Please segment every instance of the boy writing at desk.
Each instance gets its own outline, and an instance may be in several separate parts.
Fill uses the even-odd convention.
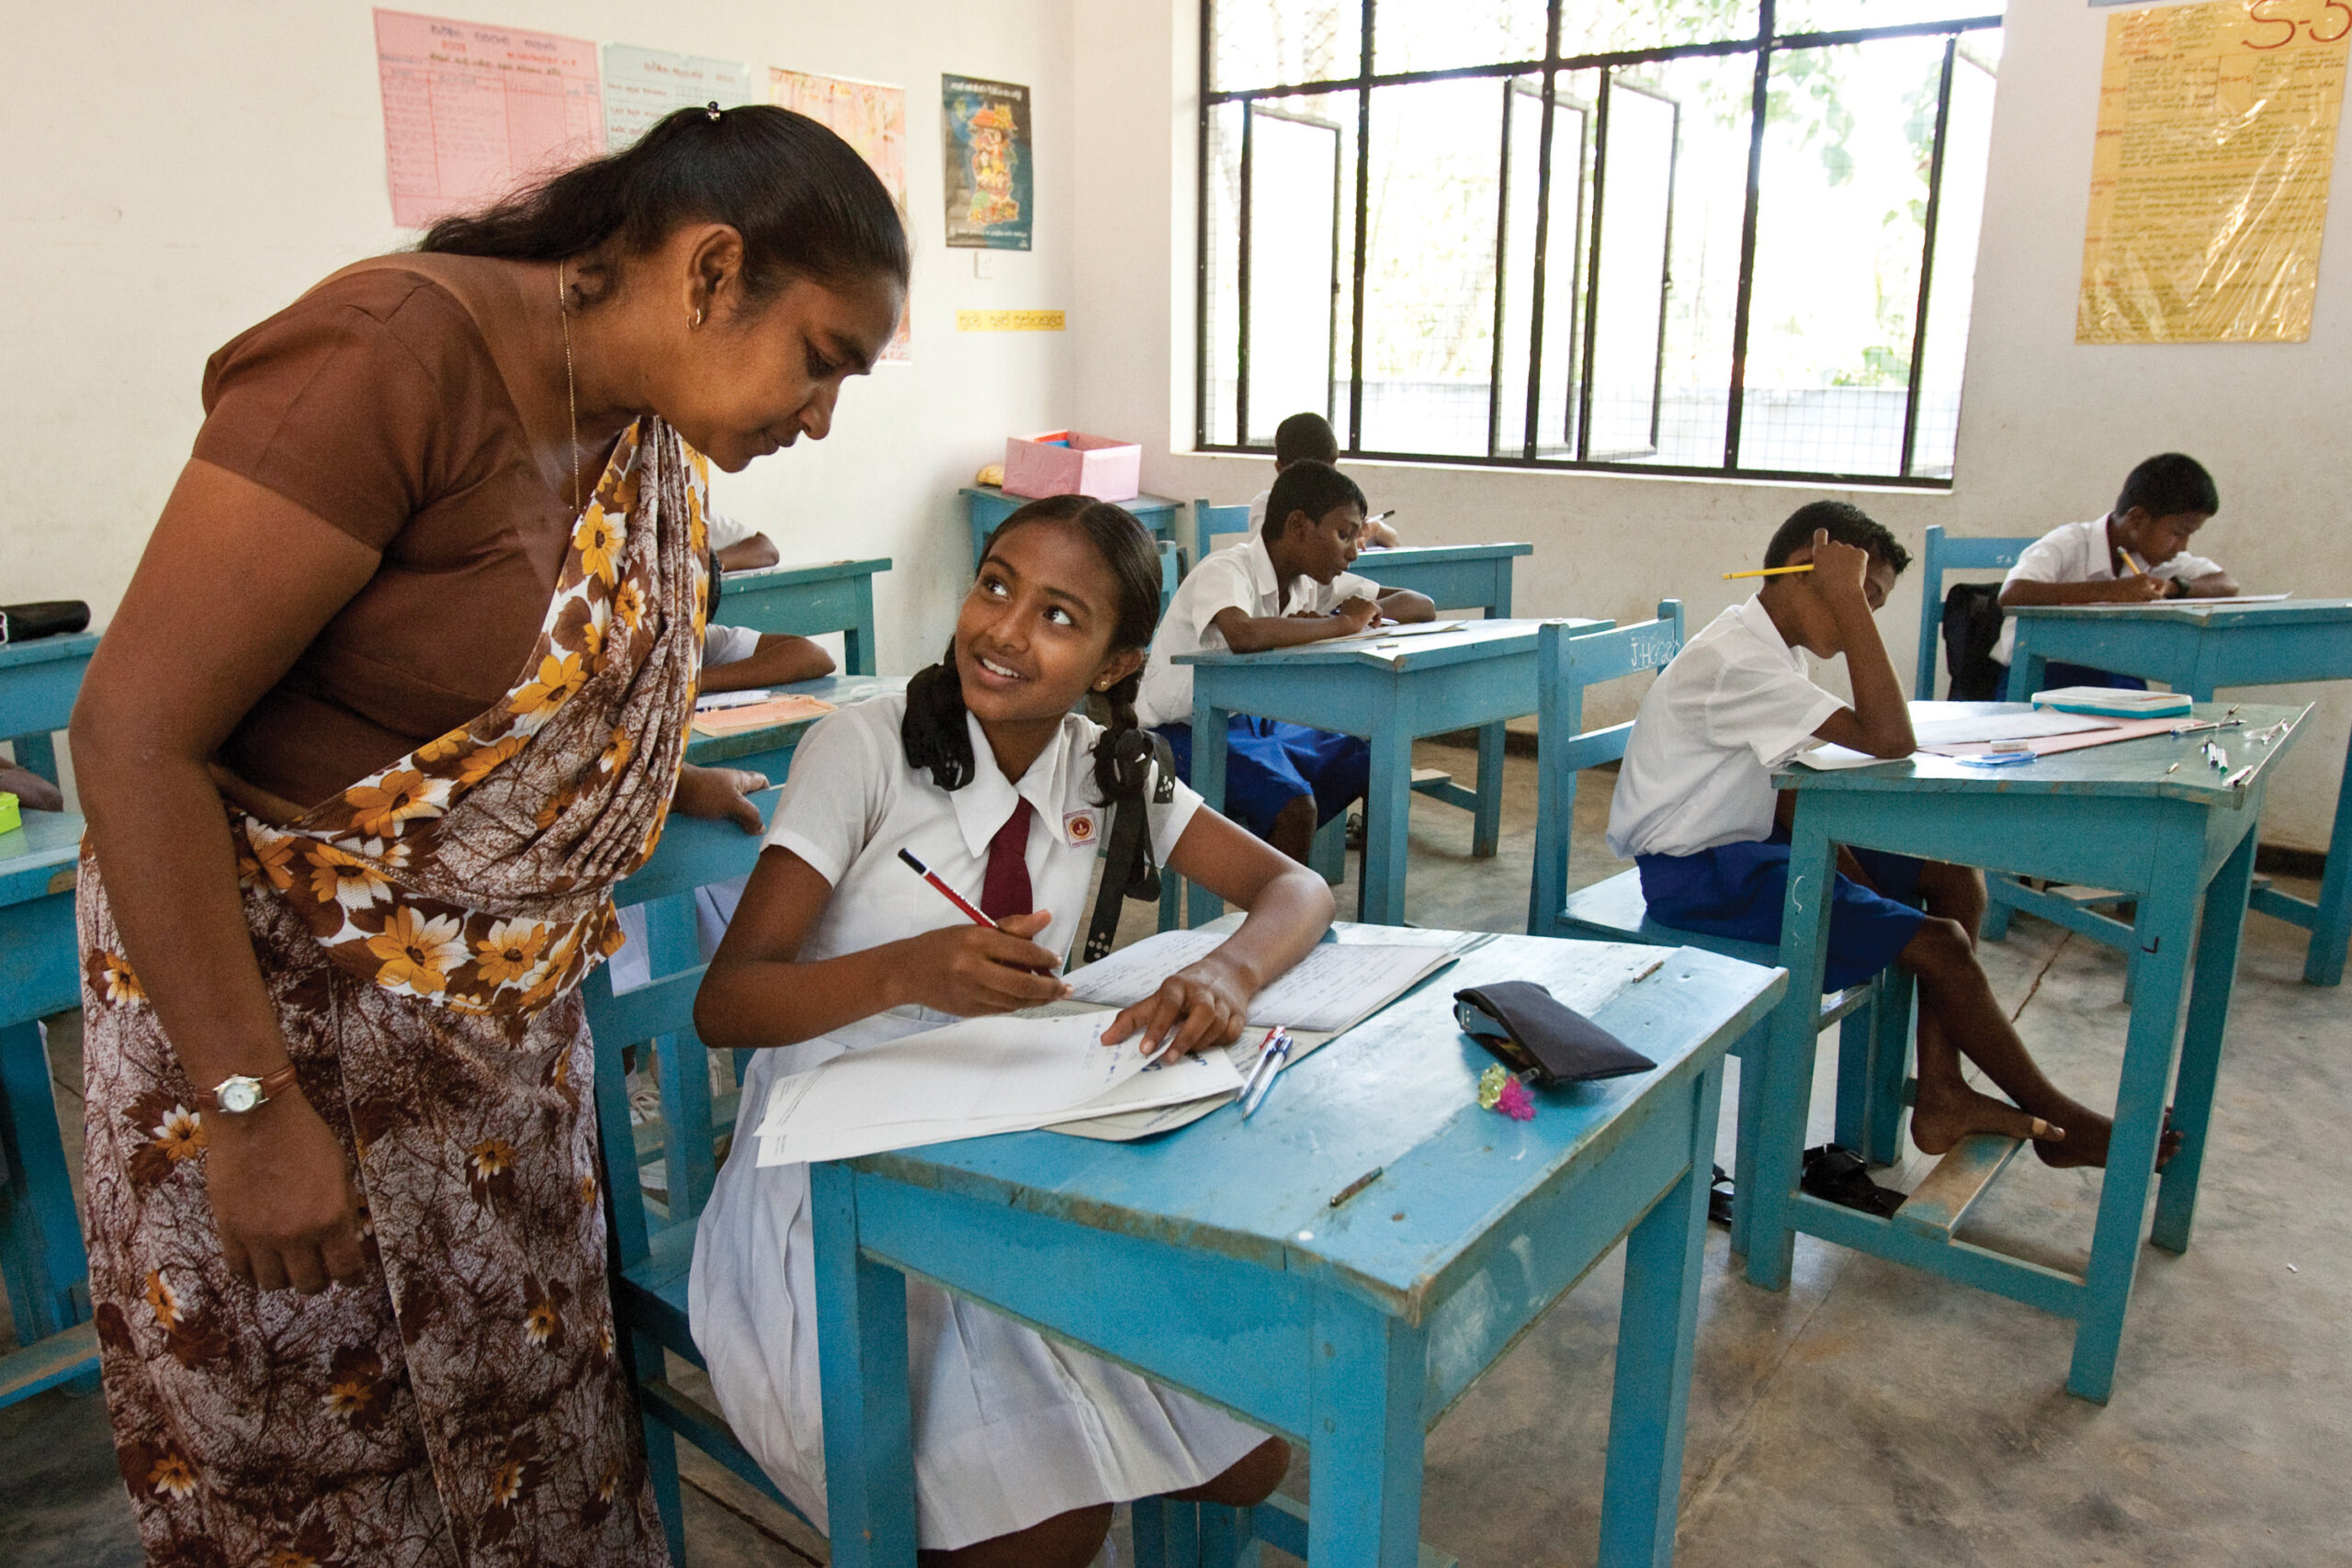
[[[1244,654],[1357,635],[1380,619],[1427,622],[1435,614],[1428,598],[1408,591],[1385,592],[1374,582],[1347,571],[1361,551],[1365,501],[1356,484],[1325,463],[1302,460],[1285,468],[1275,481],[1264,533],[1205,557],[1176,591],[1152,642],[1136,705],[1140,722],[1169,739],[1180,773],[1189,780],[1192,747],[1193,671],[1173,660],[1178,655],[1224,648]],[[1238,713],[1229,720],[1227,812],[1295,861],[1306,861],[1316,829],[1365,793],[1370,748],[1363,739]]]
[[[1660,675],[1642,702],[1614,792],[1608,837],[1613,852],[1637,861],[1649,916],[1669,926],[1753,942],[1778,943],[1787,883],[1792,799],[1771,790],[1771,773],[1819,740],[1895,759],[1916,749],[1907,705],[1873,619],[1910,557],[1883,525],[1846,502],[1818,502],[1799,509],[1776,532],[1765,556],[1768,568],[1811,563],[1813,571],[1773,577],[1752,600],[1726,611],[1695,636]],[[1973,1132],[2032,1140],[2036,1154],[2052,1166],[2104,1165],[2111,1122],[2058,1090],[2035,1065],[1994,995],[1974,951],[1986,893],[1977,869],[1839,847],[1824,985],[1835,990],[1863,982],[1893,962],[1918,977],[1917,1090],[1910,1136],[1922,1152],[1939,1155]],[[1855,700],[1850,707],[1808,679],[1804,654],[1846,660]],[[1964,1055],[2016,1102],[2007,1104],[1969,1088],[1960,1069]]]
[[[2188,553],[2187,546],[2219,508],[2217,487],[2208,472],[2195,458],[2165,452],[2141,462],[2128,476],[2113,509],[2101,519],[2062,525],[2041,537],[2022,554],[2003,582],[1998,601],[2005,609],[2012,606],[2153,603],[2165,599],[2231,597],[2241,590],[2219,562]],[[2145,690],[2145,681],[2079,665],[2053,662],[2046,668],[2046,686],[2088,685]],[[2006,619],[1991,657],[2005,673],[2013,657],[2016,623]]]

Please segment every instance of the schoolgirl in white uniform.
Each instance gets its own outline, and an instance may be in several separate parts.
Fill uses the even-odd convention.
[[[915,677],[904,697],[877,698],[826,717],[802,740],[759,863],[696,1002],[697,1030],[712,1048],[765,1047],[747,1075],[743,1103],[754,1119],[775,1080],[842,1053],[967,1016],[1006,1011],[1067,994],[1057,970],[1076,932],[1100,845],[1121,797],[1145,805],[1153,851],[1160,862],[1250,912],[1233,938],[1114,1022],[1113,1040],[1137,1031],[1166,1055],[1236,1041],[1254,991],[1307,953],[1328,926],[1333,905],[1327,886],[1151,769],[1131,707],[1159,607],[1159,558],[1143,529],[1120,507],[1063,496],[1024,506],[998,529],[962,610],[947,659]],[[1288,1462],[1287,1445],[1226,1415],[913,1280],[908,1289],[919,1542],[928,1565],[1083,1565],[1099,1551],[1115,1501],[1172,1492],[1244,1506],[1268,1495]],[[728,1421],[787,1496],[821,1525],[826,1516],[807,1167],[725,1166],[698,1229],[689,1299],[693,1329]],[[999,920],[999,930],[974,925],[896,858],[905,848]],[[1112,731],[1071,712],[1090,689],[1110,700]]]

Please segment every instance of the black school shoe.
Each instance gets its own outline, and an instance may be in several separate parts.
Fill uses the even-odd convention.
[[[1890,1219],[1905,1201],[1906,1194],[1880,1186],[1869,1178],[1865,1163],[1856,1152],[1833,1143],[1804,1151],[1800,1185],[1802,1191],[1832,1203]]]

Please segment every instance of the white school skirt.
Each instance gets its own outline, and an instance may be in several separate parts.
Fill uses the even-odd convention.
[[[913,1451],[920,1547],[947,1551],[1011,1533],[1068,1510],[1194,1487],[1227,1470],[1265,1440],[1267,1434],[1126,1370],[1049,1341],[1031,1329],[918,1280],[907,1285]],[[735,1433],[786,1496],[821,1529],[828,1525],[808,1166],[759,1167],[748,1135],[723,1167],[697,1229],[688,1299],[691,1325],[721,1409]],[[744,1085],[742,1126],[754,1128],[775,1077],[808,1068],[846,1048],[835,1038],[759,1053]],[[930,1024],[876,1018],[854,1032],[862,1044]]]

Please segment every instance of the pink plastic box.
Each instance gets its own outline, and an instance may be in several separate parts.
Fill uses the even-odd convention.
[[[1140,446],[1067,430],[1031,436],[1007,438],[1003,488],[1005,494],[1029,499],[1065,494],[1081,494],[1103,501],[1123,502],[1139,495]]]

